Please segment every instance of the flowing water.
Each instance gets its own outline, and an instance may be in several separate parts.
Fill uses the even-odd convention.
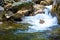
[[[28,23],[32,25],[33,26],[29,26],[28,32],[34,32],[47,30],[52,30],[49,28],[57,25],[58,25],[57,22],[58,24],[57,19],[57,17],[55,15],[54,17],[52,16],[50,10],[51,12],[52,6],[52,5],[48,6],[44,6],[46,7],[43,11],[45,12],[43,13],[39,13],[33,16],[28,16],[21,18],[23,19],[22,23]],[[44,23],[41,24],[40,21],[41,19],[44,20]]]

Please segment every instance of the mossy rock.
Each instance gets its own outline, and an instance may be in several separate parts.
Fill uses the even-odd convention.
[[[10,21],[5,21],[7,22],[3,22],[3,24],[0,24],[0,30],[1,28],[0,32],[2,30],[6,30],[15,29],[26,30],[29,28],[27,27],[31,24],[25,23],[27,24],[23,23],[14,23]]]
[[[21,4],[13,6],[11,9],[8,10],[10,10],[14,13],[18,12],[17,11],[22,9],[23,8],[28,9],[32,9],[33,5],[33,3],[31,2],[24,2]]]

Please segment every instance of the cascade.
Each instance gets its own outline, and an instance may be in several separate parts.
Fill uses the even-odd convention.
[[[39,13],[33,16],[26,16],[22,18],[23,20],[22,23],[28,23],[31,24],[32,26],[29,26],[29,31],[31,31],[32,32],[33,31],[34,32],[35,31],[36,32],[36,31],[50,30],[50,27],[58,25],[57,23],[58,23],[57,18],[56,16],[53,17],[51,14],[51,12],[50,12],[52,8],[52,5],[49,5],[49,6],[45,6],[46,8],[43,10],[44,11],[44,13]],[[41,22],[43,22],[41,23]],[[33,31],[33,30],[35,30]],[[42,20],[42,21],[41,20]],[[31,31],[32,30],[32,31]]]

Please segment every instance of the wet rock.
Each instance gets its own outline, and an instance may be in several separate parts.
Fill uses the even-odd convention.
[[[39,23],[42,24],[45,22],[45,21],[41,19]]]
[[[3,13],[4,9],[4,8],[0,6],[0,14]]]
[[[58,24],[60,24],[60,3],[58,3],[57,6],[56,10],[57,8],[56,12],[56,15],[58,20]]]
[[[4,11],[4,8],[0,6],[0,11]]]
[[[60,24],[60,15],[57,14],[58,24]]]

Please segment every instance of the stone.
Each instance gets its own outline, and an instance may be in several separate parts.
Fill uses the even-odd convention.
[[[44,1],[41,1],[40,4],[46,6],[48,3]]]
[[[23,15],[24,16],[28,16],[32,15],[33,11],[32,7],[31,9],[27,9],[26,7],[26,9],[24,8],[22,9],[18,11],[17,10],[17,14]]]
[[[3,22],[0,22],[0,24],[3,24]]]
[[[45,0],[49,5],[54,1],[52,0]]]
[[[22,15],[23,16],[30,10],[20,10],[16,13]]]
[[[43,20],[41,18],[39,23],[42,24],[46,21]]]
[[[4,8],[0,6],[0,11],[4,11]]]
[[[0,6],[0,14],[3,13],[4,9],[4,8]]]
[[[44,5],[41,5],[38,4],[34,5],[35,10],[34,14],[38,14],[38,13],[42,14],[43,13]]]
[[[40,4],[41,1],[44,1],[42,0],[32,0],[34,3],[39,4]]]

